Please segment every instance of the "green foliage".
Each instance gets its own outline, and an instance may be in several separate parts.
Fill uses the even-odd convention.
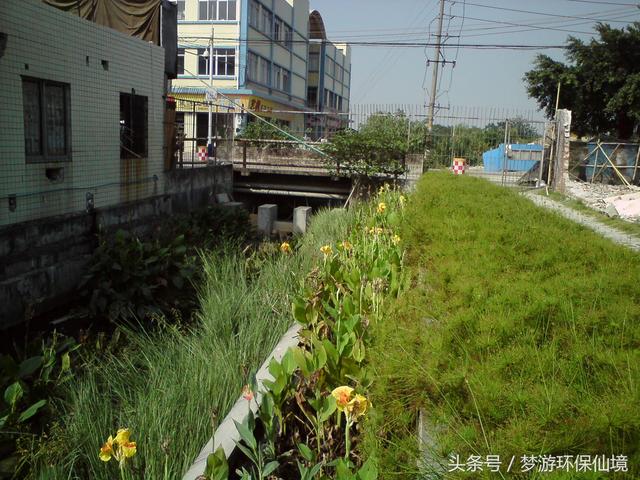
[[[378,114],[370,117],[364,125],[358,131],[347,129],[337,132],[323,149],[338,163],[340,171],[345,171],[356,176],[370,177],[379,174],[402,174],[404,170],[404,159],[409,150],[409,142],[407,137],[408,121],[405,117],[388,114]]]
[[[262,121],[257,120],[248,124],[237,138],[244,140],[291,140],[291,133],[288,127],[284,126],[279,126],[279,130],[271,125]],[[257,142],[249,142],[249,145],[254,146],[265,146],[264,143],[256,141]]]
[[[307,277],[302,292],[293,300],[292,311],[294,319],[301,325],[299,346],[289,349],[280,362],[273,360],[268,367],[273,379],[263,382],[266,388],[258,413],[264,437],[254,437],[254,420],[251,412],[245,422],[235,424],[242,441],[237,445],[251,465],[237,471],[241,478],[262,478],[269,464],[278,475],[289,479],[295,470],[301,478],[376,479],[377,471],[372,459],[362,464],[362,457],[353,454],[359,438],[358,422],[371,406],[364,395],[372,383],[366,352],[371,341],[369,325],[380,320],[381,308],[386,298],[398,296],[403,287],[401,239],[392,231],[401,224],[404,198],[387,186],[382,188],[375,202],[365,204],[356,209],[343,241],[330,243],[321,247],[322,258]],[[340,397],[350,405],[339,404],[336,396]],[[339,391],[349,396],[346,400]],[[300,443],[300,438],[309,443]]]
[[[208,456],[204,476],[206,480],[228,480],[229,472],[229,467],[223,447],[219,447],[214,453]]]
[[[59,420],[48,437],[33,445],[28,445],[33,478],[44,480],[65,480],[72,478],[111,480],[115,477],[97,456],[106,432],[125,424],[139,433],[137,459],[140,469],[131,472],[131,479],[181,478],[212,434],[215,423],[211,418],[223,418],[237,399],[237,394],[246,380],[244,370],[255,371],[291,323],[290,304],[299,284],[297,276],[311,268],[311,256],[330,235],[348,223],[349,212],[325,211],[314,217],[308,234],[302,239],[295,255],[265,255],[258,270],[247,268],[246,258],[231,246],[203,256],[203,275],[197,286],[199,305],[194,321],[187,326],[159,322],[152,329],[121,327],[125,341],[97,356],[87,356],[81,376],[63,386],[61,398],[53,403]]]
[[[178,307],[182,291],[191,288],[191,282],[195,274],[195,257],[187,254],[187,248],[184,235],[178,236],[168,243],[163,245],[159,240],[143,241],[139,238],[121,229],[115,235],[113,239],[103,240],[95,252],[89,273],[81,286],[89,296],[89,311],[94,316],[103,316],[112,321],[129,320],[136,317],[141,319]]]
[[[162,223],[153,238],[143,239],[121,229],[111,238],[104,238],[94,253],[89,271],[80,286],[88,300],[88,310],[93,317],[105,317],[112,321],[124,321],[136,318],[140,320],[177,311],[186,312],[193,307],[194,291],[192,284],[196,280],[199,263],[196,249],[211,250],[222,244],[241,244],[247,241],[251,233],[246,210],[232,210],[211,206],[188,215],[172,217],[171,221]]]
[[[572,130],[581,135],[615,135],[623,139],[630,138],[640,121],[640,23],[635,22],[622,29],[613,28],[607,24],[599,24],[596,28],[600,38],[594,38],[587,43],[577,38],[569,36],[566,55],[568,63],[558,62],[545,55],[538,55],[533,69],[526,73],[524,78],[529,96],[536,99],[540,107],[545,110],[549,118],[554,117],[558,81],[561,85],[560,107],[572,110]]]
[[[19,362],[6,353],[0,357],[0,387],[3,394],[0,410],[0,450],[4,457],[0,464],[0,478],[14,474],[24,473],[22,452],[17,451],[18,440],[29,437],[34,434],[39,434],[52,412],[49,405],[58,393],[59,387],[72,378],[71,365],[71,354],[79,347],[72,338],[63,337],[55,332],[48,340],[42,340],[36,348],[36,341],[22,354],[29,357]]]
[[[419,451],[415,430],[418,413],[421,409],[433,440],[430,453],[434,460],[428,467],[438,472],[438,460],[446,467],[448,455],[494,454],[506,458],[524,455],[628,454],[629,478],[638,478],[640,462],[640,350],[640,294],[637,288],[640,277],[640,258],[632,251],[616,245],[585,228],[539,208],[515,193],[474,178],[454,178],[449,175],[427,174],[408,203],[403,230],[414,287],[384,315],[389,321],[373,324],[375,342],[370,349],[375,378],[372,395],[376,415],[370,417],[365,452],[378,457],[382,478],[417,478],[416,460],[426,455]]]

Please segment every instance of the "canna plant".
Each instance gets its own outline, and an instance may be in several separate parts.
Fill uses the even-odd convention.
[[[264,382],[263,400],[255,417],[250,411],[245,422],[236,425],[241,438],[238,446],[248,460],[246,467],[236,472],[242,478],[266,478],[271,475],[281,478],[374,480],[377,476],[375,460],[370,458],[363,464],[359,456],[354,455],[362,419],[372,407],[366,394],[372,382],[371,369],[367,362],[367,349],[371,342],[369,325],[379,320],[385,300],[400,295],[404,286],[402,241],[394,231],[401,221],[406,198],[385,185],[379,192],[376,201],[361,207],[349,237],[333,245],[326,244],[320,248],[319,262],[306,278],[301,293],[293,302],[292,315],[301,326],[299,345],[289,350],[280,362],[272,361],[268,368],[273,380]],[[280,247],[281,254],[291,254],[291,247],[284,242]],[[218,478],[213,470],[207,478]],[[265,433],[256,437],[256,431]]]

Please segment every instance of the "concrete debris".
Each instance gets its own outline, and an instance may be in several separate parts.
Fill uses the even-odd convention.
[[[572,181],[568,181],[566,185],[566,191],[569,196],[581,201],[587,206],[610,216],[618,216],[622,219],[634,222],[640,222],[640,187],[634,186],[629,187],[622,185],[607,185],[603,184]]]
[[[631,193],[629,194],[612,197],[605,199],[606,204],[614,207],[618,215],[623,218],[633,218],[640,219],[640,193]]]

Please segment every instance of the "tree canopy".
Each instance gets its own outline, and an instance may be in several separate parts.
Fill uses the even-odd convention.
[[[534,63],[534,68],[526,73],[524,78],[529,96],[535,99],[550,119],[554,116],[558,82],[561,82],[560,107],[572,110],[573,121],[572,130],[581,135],[614,135],[622,139],[629,139],[640,122],[640,22],[634,22],[625,28],[617,29],[607,24],[598,24],[596,28],[599,38],[593,38],[587,43],[570,35],[567,41],[566,57],[567,63],[556,61],[546,55],[538,55]]]

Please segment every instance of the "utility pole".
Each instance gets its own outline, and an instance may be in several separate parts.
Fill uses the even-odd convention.
[[[440,61],[440,57],[442,41],[442,34],[445,0],[440,0],[440,8],[438,22],[438,33],[436,37],[434,68],[431,87],[431,97],[429,105],[427,129],[430,137],[433,126],[435,105],[437,93],[438,78]]]

